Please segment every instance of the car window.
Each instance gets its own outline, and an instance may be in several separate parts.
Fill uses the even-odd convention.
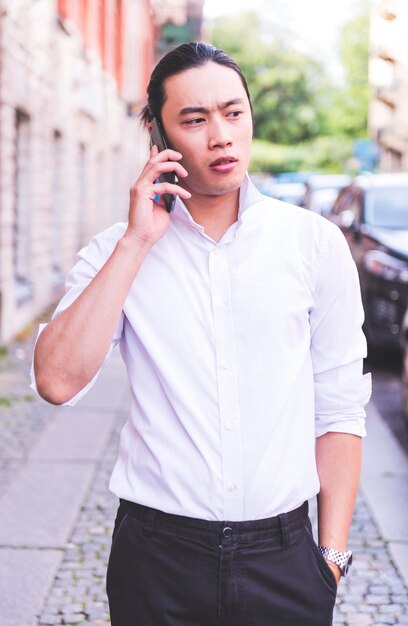
[[[338,194],[338,188],[326,188],[324,189],[317,189],[312,191],[310,205],[311,210],[320,214],[325,215],[329,213],[335,201]]]
[[[401,230],[408,230],[408,186],[388,187],[381,188],[375,188],[367,191],[366,204],[365,210],[367,223],[374,226],[379,227]]]

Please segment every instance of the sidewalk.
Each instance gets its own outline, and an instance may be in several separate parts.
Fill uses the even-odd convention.
[[[25,366],[8,368],[7,383],[13,394],[9,407],[0,387],[0,468],[4,478],[0,483],[0,626],[45,626],[56,625],[109,626],[109,619],[105,588],[106,563],[110,547],[110,537],[117,506],[116,498],[106,488],[116,456],[119,432],[126,418],[129,396],[126,378],[118,351],[114,352],[110,364],[88,395],[74,408],[52,407],[30,396],[27,386],[27,371],[30,349],[30,343],[23,348],[14,345],[11,359],[15,365],[20,357]],[[371,405],[368,411],[368,436],[365,441],[363,477],[351,531],[350,544],[356,555],[350,577],[340,583],[334,622],[336,626],[408,624],[408,460],[384,423],[375,406]],[[6,381],[0,365],[0,385]]]

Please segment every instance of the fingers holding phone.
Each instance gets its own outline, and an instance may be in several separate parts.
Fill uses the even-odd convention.
[[[176,183],[162,177],[172,174],[175,177],[184,178],[188,173],[178,161],[183,157],[180,153],[169,149],[159,152],[158,147],[154,144],[151,148],[150,158],[138,179],[130,189],[130,202],[127,234],[145,242],[154,243],[163,235],[169,224],[169,210],[165,203],[164,195],[173,196],[179,195],[183,199],[191,198],[191,194]]]
[[[179,195],[182,199],[187,199],[191,197],[190,193],[178,184],[180,178],[185,178],[188,174],[187,170],[178,162],[183,156],[178,152],[167,148],[163,151],[159,152],[157,147],[154,143],[151,147],[151,157],[143,172],[151,179],[153,178],[153,185],[152,187],[155,192],[155,196],[159,195],[164,197],[164,206],[169,213],[173,210],[176,196]],[[164,196],[173,196],[167,198]]]

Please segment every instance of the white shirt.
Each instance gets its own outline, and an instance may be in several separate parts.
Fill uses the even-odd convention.
[[[172,513],[205,519],[237,521],[269,517],[293,509],[320,491],[315,456],[315,438],[331,430],[364,436],[364,406],[370,397],[371,376],[362,374],[362,360],[366,353],[366,342],[361,329],[363,314],[357,272],[345,239],[334,224],[309,211],[262,196],[247,178],[241,188],[238,222],[231,226],[218,243],[210,238],[178,199],[168,230],[149,252],[130,289],[111,345],[119,344],[127,368],[131,389],[131,405],[128,420],[121,433],[119,453],[109,487],[119,497]],[[67,279],[67,292],[53,315],[57,315],[74,301],[107,260],[127,226],[121,222],[99,234],[78,254],[78,261]],[[97,377],[67,404],[77,403]]]

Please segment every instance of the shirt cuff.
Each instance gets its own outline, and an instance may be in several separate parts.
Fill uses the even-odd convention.
[[[320,437],[329,432],[336,432],[350,434],[362,437],[366,437],[365,420],[366,414],[363,408],[360,413],[356,413],[349,415],[342,413],[337,415],[327,416],[316,416],[315,436]]]
[[[363,437],[366,435],[365,424],[366,413],[364,409],[371,396],[371,374],[366,374],[357,378],[348,378],[336,384],[329,382],[315,382],[315,420],[316,438],[328,432],[343,432]]]

